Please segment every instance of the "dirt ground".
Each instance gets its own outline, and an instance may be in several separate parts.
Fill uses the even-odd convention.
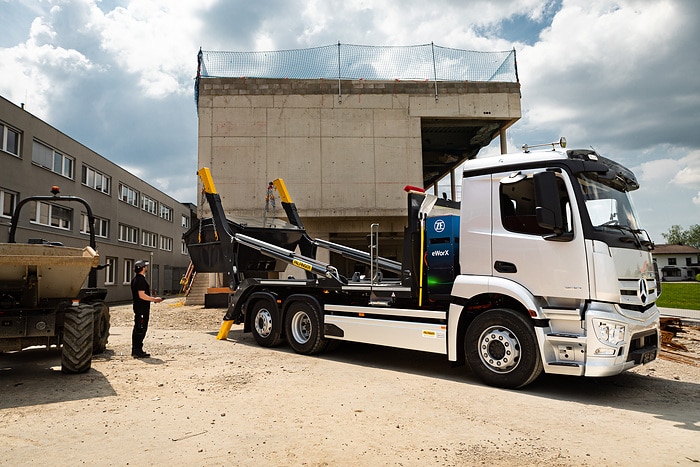
[[[523,390],[509,391],[484,386],[464,367],[453,367],[443,356],[346,343],[333,352],[314,357],[297,355],[287,346],[271,349],[258,347],[250,334],[243,334],[241,326],[232,327],[228,340],[215,340],[225,310],[185,306],[177,298],[152,306],[152,318],[145,345],[153,358],[142,360],[130,358],[131,306],[112,307],[112,329],[107,352],[94,358],[90,372],[71,376],[60,374],[60,351],[40,349],[0,355],[0,465],[256,465],[329,466],[343,465],[450,466],[475,465],[528,465],[573,466],[630,465],[698,465],[700,455],[700,365],[662,359],[615,377],[600,379],[577,378],[545,375]],[[700,329],[685,326],[686,332],[674,340],[689,347],[685,355],[700,357]]]

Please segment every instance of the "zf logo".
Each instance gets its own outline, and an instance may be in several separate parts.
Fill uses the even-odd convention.
[[[437,219],[434,224],[434,228],[435,232],[440,233],[444,231],[446,226],[445,221],[441,219]]]

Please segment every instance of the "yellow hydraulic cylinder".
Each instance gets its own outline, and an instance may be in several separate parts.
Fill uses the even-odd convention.
[[[282,178],[279,178],[272,181],[273,184],[277,190],[279,194],[280,198],[283,203],[293,203],[290,195]]]
[[[226,340],[228,337],[228,335],[233,323],[233,320],[224,320],[220,328],[220,330],[217,336],[217,340]]]

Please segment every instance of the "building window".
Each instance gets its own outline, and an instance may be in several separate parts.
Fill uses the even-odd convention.
[[[105,264],[106,264],[105,271],[105,285],[114,285],[117,272],[116,267],[117,269],[117,259],[113,257],[107,257]]]
[[[81,180],[82,184],[101,192],[108,194],[111,194],[111,178],[108,176],[90,167],[83,165],[82,168],[82,175]]]
[[[123,224],[119,224],[119,231],[118,240],[121,241],[134,244],[137,244],[138,238],[138,228]]]
[[[57,228],[65,230],[70,230],[71,228],[72,210],[70,209],[44,202],[34,202],[34,209],[30,219],[31,222],[38,224]]]
[[[181,223],[183,228],[189,228],[190,226],[190,216],[185,215],[183,214],[181,219]]]
[[[18,194],[4,189],[0,189],[0,206],[2,206],[2,212],[0,213],[0,217],[10,217],[13,215],[17,202]]]
[[[142,245],[145,246],[153,248],[157,248],[157,243],[158,235],[155,233],[143,230],[142,233]]]
[[[686,266],[691,266],[692,264],[692,258],[688,257],[687,259],[686,257]]]
[[[124,285],[129,285],[131,282],[131,272],[133,268],[133,259],[125,259],[124,262],[123,284]]]
[[[188,255],[188,251],[187,246],[184,240],[182,240],[181,243],[181,254],[186,255]]]
[[[108,238],[109,234],[109,220],[101,218],[94,216],[94,223],[95,237]],[[80,232],[84,234],[89,234],[89,219],[87,213],[81,213],[81,227]]]
[[[12,154],[19,157],[20,155],[20,137],[21,133],[19,131],[5,125],[0,125],[0,148],[1,150]]]
[[[157,215],[157,202],[149,197],[145,195],[141,195],[141,206],[142,210],[143,210],[154,215]]]
[[[139,194],[136,190],[120,182],[119,187],[119,198],[120,200],[137,207],[139,206],[138,200]]]
[[[161,236],[160,239],[160,249],[166,251],[172,251],[173,243],[173,239],[169,237]]]
[[[35,163],[49,170],[68,178],[73,179],[74,164],[74,160],[72,157],[59,153],[52,148],[37,141],[33,141],[32,161]]]
[[[165,220],[172,222],[173,220],[173,209],[161,203],[160,208],[160,217]]]
[[[668,258],[668,265],[674,266],[678,264],[677,263],[676,258]]]

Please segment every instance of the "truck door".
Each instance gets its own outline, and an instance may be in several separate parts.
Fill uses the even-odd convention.
[[[534,175],[537,170],[512,173],[493,174],[492,182],[492,260],[492,275],[519,282],[536,296],[559,298],[584,299],[589,297],[588,274],[584,240],[576,204],[571,184],[566,173],[556,173],[556,192],[562,209],[563,229],[557,232],[539,225],[536,214],[535,180]]]

